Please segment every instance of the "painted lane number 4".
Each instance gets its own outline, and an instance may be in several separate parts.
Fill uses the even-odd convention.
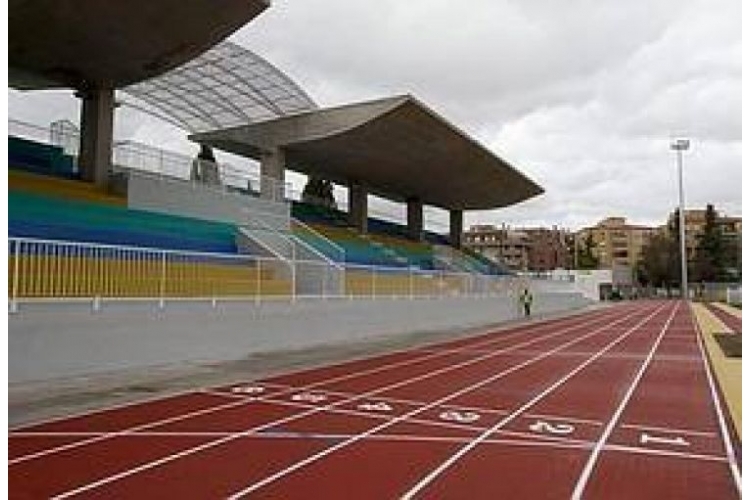
[[[466,411],[462,411],[450,410],[442,413],[439,416],[440,419],[448,421],[452,421],[460,423],[469,423],[474,422],[480,419],[480,415],[474,412]]]
[[[556,435],[567,435],[573,433],[575,429],[572,425],[564,423],[554,424],[541,420],[537,420],[534,424],[529,425],[529,429],[534,432]]]

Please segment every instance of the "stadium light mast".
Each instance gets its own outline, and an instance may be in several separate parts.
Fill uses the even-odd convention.
[[[681,271],[681,280],[682,296],[684,300],[688,300],[688,284],[687,267],[686,244],[685,210],[684,203],[683,174],[683,162],[682,158],[683,152],[689,149],[690,143],[688,139],[677,139],[671,144],[670,148],[676,152],[677,156],[679,191],[679,213],[680,235]]]

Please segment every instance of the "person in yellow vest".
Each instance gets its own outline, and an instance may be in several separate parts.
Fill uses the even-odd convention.
[[[524,289],[520,296],[520,301],[524,309],[524,313],[525,317],[529,317],[531,312],[531,306],[533,301],[533,297],[531,293],[528,288],[524,288]]]

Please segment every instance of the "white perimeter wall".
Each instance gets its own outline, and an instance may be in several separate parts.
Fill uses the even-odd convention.
[[[219,303],[214,308],[210,302],[171,302],[161,311],[155,303],[103,303],[99,311],[93,311],[90,303],[46,304],[22,304],[18,313],[9,314],[8,327],[9,384],[56,379],[143,367],[238,360],[252,354],[288,350],[327,344],[339,344],[371,338],[402,335],[415,332],[461,330],[520,318],[519,303],[513,298],[444,298],[432,299],[320,300],[255,304],[251,302]],[[592,304],[579,293],[535,293],[534,314],[571,310]]]

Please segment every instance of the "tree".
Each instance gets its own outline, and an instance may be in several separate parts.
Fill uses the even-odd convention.
[[[675,210],[669,220],[666,231],[652,235],[643,248],[639,261],[636,267],[636,278],[642,286],[649,286],[666,289],[668,294],[671,295],[671,288],[679,288],[681,272],[679,237],[679,211]]]
[[[663,288],[670,292],[671,288],[679,283],[678,274],[675,269],[675,247],[672,235],[668,234],[656,234],[651,237],[648,242],[643,248],[640,259],[636,268],[636,277],[641,286],[650,286],[659,288]]]
[[[696,258],[694,264],[694,281],[711,282],[723,281],[727,279],[727,269],[729,265],[729,254],[730,248],[717,222],[717,214],[712,204],[708,204],[705,213],[705,222],[703,230],[698,236],[698,243],[696,251]]]
[[[595,243],[593,238],[593,234],[589,233],[587,236],[583,247],[577,246],[576,250],[577,256],[576,260],[578,269],[598,269],[600,262],[598,256],[595,255],[594,251]]]
[[[311,175],[303,190],[302,197],[303,202],[335,209],[337,206],[333,194],[333,186],[332,182],[321,177],[313,175]]]

